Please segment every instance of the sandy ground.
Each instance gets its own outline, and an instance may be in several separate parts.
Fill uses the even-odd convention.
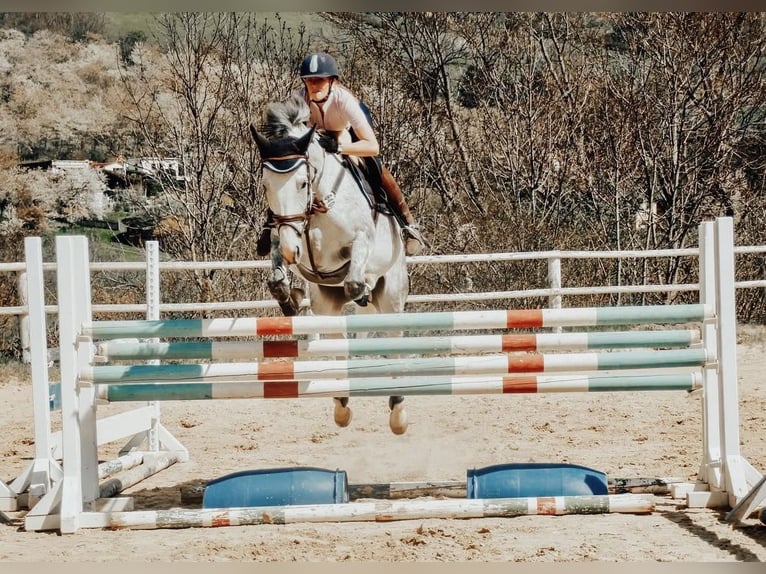
[[[354,418],[349,428],[338,428],[333,424],[331,399],[163,402],[163,423],[188,447],[192,461],[175,465],[127,490],[138,510],[194,506],[181,500],[181,488],[240,470],[292,466],[310,466],[346,470],[350,483],[465,479],[467,469],[511,462],[573,463],[604,471],[609,478],[656,477],[695,478],[701,458],[701,396],[677,391],[627,393],[411,397],[406,399],[411,425],[404,437],[389,432],[386,399],[352,399]],[[21,527],[23,513],[7,513],[8,522],[0,525],[0,561],[90,562],[159,561],[295,562],[338,561],[554,562],[625,561],[684,562],[758,562],[766,560],[766,527],[752,516],[736,527],[724,522],[722,511],[685,508],[683,501],[655,494],[656,511],[645,515],[621,514],[542,516],[468,520],[420,519],[410,521],[272,525],[199,529],[125,531],[83,530],[73,535],[26,532]],[[1,367],[0,380],[0,478],[9,481],[27,465],[33,453],[30,385],[18,368]],[[766,356],[758,340],[738,345],[742,453],[759,471],[766,471]],[[112,458],[122,444],[104,446],[103,459]],[[105,414],[125,409],[126,405],[108,405],[100,409]]]

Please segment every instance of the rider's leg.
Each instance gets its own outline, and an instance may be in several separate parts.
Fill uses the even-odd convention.
[[[267,208],[266,219],[257,241],[256,250],[258,256],[265,257],[271,252],[271,233],[274,221],[273,215],[274,215],[271,209]]]
[[[385,165],[381,165],[380,175],[381,179],[381,186],[386,194],[388,204],[394,212],[400,222],[405,241],[405,251],[407,255],[416,255],[423,247],[425,243],[415,219],[411,212],[407,203],[399,186],[388,169]]]

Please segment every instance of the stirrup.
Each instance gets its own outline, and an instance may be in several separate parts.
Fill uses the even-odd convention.
[[[407,225],[402,227],[402,234],[405,244],[405,252],[407,256],[417,255],[425,245],[425,242],[422,235],[419,230],[417,224]]]

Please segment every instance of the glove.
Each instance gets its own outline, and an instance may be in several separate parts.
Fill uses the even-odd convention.
[[[338,153],[339,149],[339,144],[337,139],[333,135],[325,133],[319,135],[318,142],[322,148],[326,150],[329,153]]]

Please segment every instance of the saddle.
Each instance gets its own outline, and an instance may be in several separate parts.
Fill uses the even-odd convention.
[[[379,157],[366,157],[362,158],[364,162],[364,169],[360,168],[358,164],[347,157],[343,157],[343,164],[355,180],[360,191],[372,210],[376,213],[380,213],[384,215],[394,215],[388,204],[385,192],[382,185],[382,164]]]

